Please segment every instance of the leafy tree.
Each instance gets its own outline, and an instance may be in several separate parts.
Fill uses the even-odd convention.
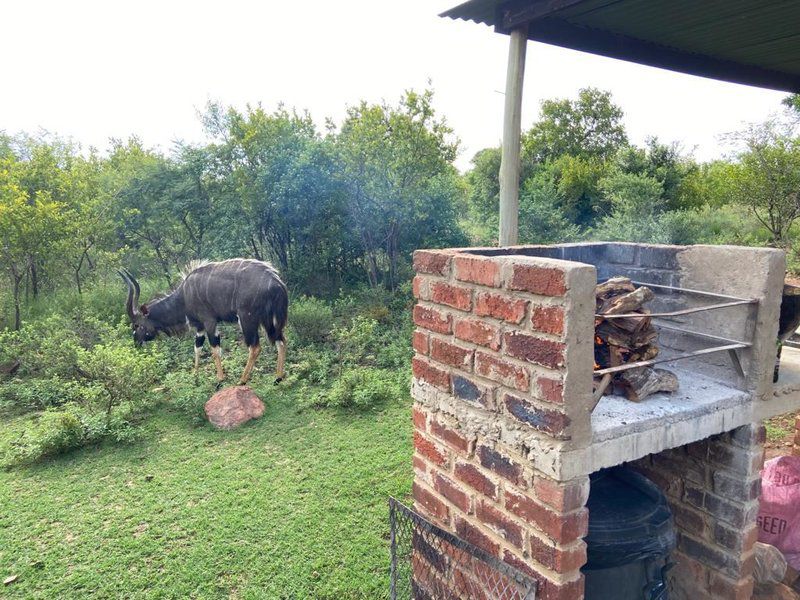
[[[18,330],[21,325],[21,286],[32,260],[44,261],[56,254],[56,249],[63,238],[64,230],[64,222],[60,204],[53,201],[47,192],[37,192],[34,198],[29,198],[20,184],[19,173],[15,173],[15,160],[7,159],[0,164],[0,256],[2,264],[11,283],[14,308],[14,328]]]
[[[738,163],[730,170],[730,193],[733,200],[748,207],[751,213],[769,231],[771,243],[779,248],[790,245],[789,230],[800,215],[800,139],[795,136],[793,127],[773,120],[761,125],[751,127],[734,137],[745,147],[738,155]]]
[[[370,105],[364,102],[348,109],[347,116],[335,139],[341,166],[342,177],[347,189],[347,203],[350,222],[361,243],[364,264],[370,284],[374,287],[381,283],[393,289],[399,281],[399,269],[401,257],[408,257],[414,248],[453,244],[464,239],[457,225],[456,204],[462,195],[452,163],[455,158],[458,144],[445,122],[436,117],[432,104],[432,91],[417,93],[409,90],[395,108],[386,104]]]
[[[698,191],[692,184],[698,168],[694,161],[681,155],[678,143],[664,144],[654,137],[646,138],[645,148],[627,146],[619,150],[615,159],[615,166],[623,172],[651,177],[660,183],[663,189],[662,196],[668,210],[697,206],[702,203],[702,198],[698,195]]]
[[[520,192],[519,230],[520,240],[524,243],[544,244],[559,243],[576,240],[580,238],[580,228],[571,222],[565,215],[558,203],[558,191],[551,178],[545,172],[528,179]]]
[[[622,123],[623,113],[622,109],[613,103],[610,92],[591,88],[584,88],[579,91],[577,100],[561,99],[544,100],[541,109],[541,118],[523,136],[523,153],[537,162],[541,162],[567,155],[591,159],[609,160],[622,147],[627,144],[627,137]]]
[[[604,198],[598,186],[601,179],[606,173],[609,167],[608,163],[596,158],[568,155],[563,155],[546,163],[543,168],[550,176],[557,191],[557,205],[569,220],[581,226],[587,226],[596,218],[597,214],[607,208],[604,204]]]
[[[223,166],[220,173],[226,180],[227,198],[222,201],[226,224],[247,244],[243,250],[259,258],[271,258],[294,282],[307,291],[310,285],[318,291],[338,288],[338,277],[347,270],[350,254],[344,216],[344,187],[337,177],[337,161],[331,141],[321,139],[309,115],[281,108],[269,114],[260,107],[249,108],[243,113],[211,104],[205,118],[207,127],[218,139],[217,159]]]
[[[666,242],[659,219],[667,205],[663,197],[663,185],[652,176],[616,171],[601,181],[599,185],[610,202],[612,208],[610,213],[600,219],[593,233],[596,238],[631,241]]]

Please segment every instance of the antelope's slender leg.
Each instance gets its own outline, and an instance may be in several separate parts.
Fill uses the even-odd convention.
[[[212,356],[216,367],[217,380],[221,382],[225,379],[224,371],[222,366],[221,355],[221,351],[219,346],[212,346],[211,349]]]
[[[253,368],[258,357],[261,351],[261,346],[257,344],[249,347],[249,353],[248,360],[240,379],[239,385],[245,385],[249,379]]]
[[[277,363],[276,376],[276,383],[280,382],[284,377],[285,373],[284,372],[286,352],[285,342],[280,340],[276,342],[276,346],[278,355]]]
[[[213,357],[216,368],[218,382],[224,381],[225,377],[221,359],[220,337],[216,325],[212,328],[205,327],[209,334],[209,342],[211,346],[212,357]]]
[[[200,360],[200,356],[202,351],[202,347],[205,340],[205,336],[203,332],[197,330],[196,335],[194,349],[195,356],[194,367],[194,371],[195,375],[198,372]]]

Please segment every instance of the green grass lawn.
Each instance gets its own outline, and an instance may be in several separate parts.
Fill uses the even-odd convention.
[[[412,486],[410,400],[360,414],[296,409],[299,389],[272,385],[264,378],[253,387],[268,406],[262,418],[230,433],[215,431],[208,427],[191,427],[186,416],[163,407],[147,422],[144,439],[131,445],[90,447],[35,466],[0,472],[0,579],[17,574],[16,582],[0,588],[2,598],[300,598],[331,599],[380,598],[388,590],[388,495],[406,497]],[[0,437],[13,435],[14,423],[5,422]]]

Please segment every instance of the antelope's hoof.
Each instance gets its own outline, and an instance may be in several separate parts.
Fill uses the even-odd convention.
[[[274,385],[277,385],[282,382],[284,378],[282,377],[277,377],[274,381]]]

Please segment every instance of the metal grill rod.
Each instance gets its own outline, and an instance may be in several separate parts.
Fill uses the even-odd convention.
[[[678,316],[700,312],[724,308],[741,305],[757,303],[759,301],[743,300],[736,300],[734,301],[705,305],[705,306],[683,309],[676,311],[657,313],[634,313],[612,314],[595,314],[595,318],[601,318],[609,320],[623,318],[667,317]]]
[[[722,345],[681,354],[675,356],[658,358],[644,361],[640,361],[612,367],[596,370],[593,373],[594,376],[600,376],[609,373],[615,373],[627,370],[666,362],[670,362],[699,356],[724,351],[736,350],[748,347],[749,345],[742,343]]]
[[[760,301],[757,299],[750,299],[733,296],[711,292],[686,288],[635,281],[631,281],[632,284],[639,286],[662,289],[684,293],[709,297],[726,300],[744,301],[748,303],[755,304]]]

